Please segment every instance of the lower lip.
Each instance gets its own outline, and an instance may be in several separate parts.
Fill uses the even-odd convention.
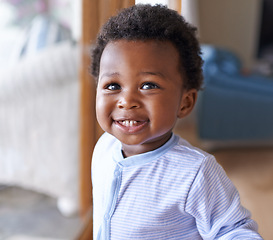
[[[124,132],[125,132],[129,134],[134,134],[141,131],[143,129],[147,126],[148,122],[149,121],[141,122],[137,125],[135,126],[125,126],[118,122],[119,121],[114,121],[115,125]]]

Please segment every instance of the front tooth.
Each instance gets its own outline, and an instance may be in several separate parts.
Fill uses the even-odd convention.
[[[133,120],[124,120],[123,119],[122,124],[127,127],[131,127],[137,124],[137,121]]]

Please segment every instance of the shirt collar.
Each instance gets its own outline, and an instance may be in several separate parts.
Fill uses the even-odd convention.
[[[170,149],[174,146],[176,145],[179,140],[179,137],[173,134],[172,134],[171,138],[163,145],[155,150],[140,154],[124,158],[122,154],[122,146],[120,142],[118,140],[118,146],[113,147],[113,160],[119,165],[123,167],[127,167],[141,165],[152,161],[158,158],[164,154]]]

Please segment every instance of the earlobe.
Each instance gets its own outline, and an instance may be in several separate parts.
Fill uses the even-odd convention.
[[[180,109],[178,113],[178,118],[183,118],[190,114],[194,107],[196,102],[197,96],[197,90],[195,89],[190,89],[183,93],[182,99],[181,100]]]

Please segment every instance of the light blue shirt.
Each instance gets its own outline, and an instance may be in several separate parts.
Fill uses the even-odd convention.
[[[212,155],[193,147],[185,140],[175,135],[163,146],[153,151],[125,158],[122,156],[121,143],[112,136],[105,133],[98,142],[94,150],[92,164],[93,202],[94,239],[108,240],[127,239],[154,239],[159,240],[164,239],[188,239],[192,240],[203,239],[262,239],[257,232],[257,225],[250,217],[250,213],[241,206],[238,192],[221,167]]]

